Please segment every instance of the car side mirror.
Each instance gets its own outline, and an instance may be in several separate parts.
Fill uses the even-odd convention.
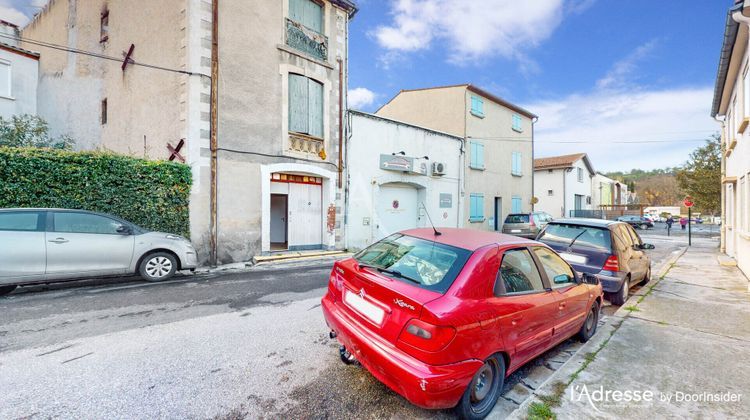
[[[581,275],[582,281],[583,283],[588,284],[595,285],[599,284],[599,280],[598,276],[592,274],[586,273],[582,273]]]
[[[133,231],[132,230],[129,226],[125,225],[121,225],[117,227],[116,231],[118,234],[125,235],[132,235]]]
[[[655,249],[655,246],[652,244],[645,243],[641,245],[640,248],[644,250],[651,250]]]
[[[556,284],[562,284],[569,283],[574,280],[572,279],[568,275],[564,274],[556,275],[553,279],[553,283]]]

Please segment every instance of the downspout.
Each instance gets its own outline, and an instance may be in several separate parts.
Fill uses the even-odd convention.
[[[344,131],[343,122],[344,109],[343,111],[344,101],[344,88],[343,61],[340,56],[337,60],[339,68],[339,129],[338,138],[339,142],[338,147],[338,189],[342,189],[343,179],[343,137]]]
[[[216,266],[218,262],[218,229],[217,206],[217,140],[218,118],[218,85],[219,69],[218,46],[218,0],[212,0],[212,35],[211,58],[211,76],[210,99],[210,151],[211,155],[210,160],[210,218],[209,222],[210,240],[210,262],[211,266]]]
[[[534,142],[535,124],[538,120],[538,117],[536,116],[532,118],[531,135],[532,156],[531,183],[531,212],[533,213],[535,209],[535,181],[534,158],[535,160]]]
[[[346,137],[345,150],[339,149],[340,156],[344,153],[345,164],[348,169],[349,155],[349,147],[351,136],[351,126],[350,115],[348,112],[348,64],[349,42],[349,27],[350,21],[353,16],[348,15],[345,27],[345,44],[344,44],[347,67],[346,71],[344,89],[345,87],[345,102],[347,109],[344,115],[347,125],[343,132]],[[347,251],[349,248],[349,222],[348,218],[349,204],[349,190],[350,186],[349,177],[349,171],[344,172],[340,163],[339,170],[341,174],[340,178],[346,176],[345,182],[343,182],[344,190],[344,217],[343,224],[344,246]]]
[[[721,209],[720,241],[720,252],[725,253],[726,251],[726,221],[725,217],[726,211],[726,185],[722,182],[720,191]],[[713,117],[721,126],[721,167],[720,169],[722,178],[726,176],[726,156],[724,152],[724,142],[727,138],[724,134],[726,116],[719,117],[718,115]]]

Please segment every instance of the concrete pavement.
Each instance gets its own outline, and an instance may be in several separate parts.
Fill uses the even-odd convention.
[[[717,241],[698,238],[689,250],[677,260],[662,279],[644,287],[610,318],[607,325],[550,379],[512,416],[516,418],[548,418],[551,414],[561,419],[600,418],[748,418],[750,411],[750,331],[750,294],[747,280],[736,268],[721,266],[717,260]]]

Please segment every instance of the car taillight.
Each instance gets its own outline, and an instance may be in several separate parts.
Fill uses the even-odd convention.
[[[618,257],[615,255],[610,255],[607,259],[602,268],[602,270],[615,272],[619,271],[619,264]]]
[[[428,352],[435,352],[444,348],[452,341],[456,334],[456,330],[451,327],[438,326],[416,319],[412,319],[400,334],[399,341]]]

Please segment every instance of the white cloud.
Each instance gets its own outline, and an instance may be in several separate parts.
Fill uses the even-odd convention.
[[[376,98],[376,94],[367,88],[361,87],[353,89],[348,90],[348,98],[349,108],[356,109],[360,109],[369,106],[373,104]]]
[[[526,51],[548,38],[560,24],[565,13],[563,0],[528,1],[508,0],[463,1],[449,0],[392,0],[391,12],[393,19],[390,24],[377,27],[372,33],[380,45],[390,51],[411,52],[430,48],[433,43],[444,43],[450,53],[449,60],[456,63],[492,56],[500,56],[521,61],[527,66]],[[593,0],[577,0],[572,2],[581,10],[591,4]]]
[[[14,7],[10,1],[6,0],[0,0],[0,19],[17,25],[21,28],[29,22],[29,17],[20,10]]]
[[[625,88],[629,83],[633,72],[637,69],[637,65],[651,54],[657,45],[657,40],[651,40],[637,48],[623,59],[615,63],[605,76],[597,81],[597,87],[601,89],[608,89]]]

